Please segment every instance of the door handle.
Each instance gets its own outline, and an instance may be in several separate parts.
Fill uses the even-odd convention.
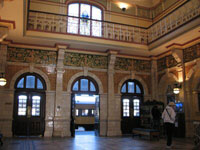
[[[31,116],[31,108],[32,110],[31,106],[28,106],[27,111],[27,118],[30,118]]]

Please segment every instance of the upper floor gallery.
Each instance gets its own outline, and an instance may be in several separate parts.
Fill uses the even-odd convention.
[[[7,1],[4,0],[0,10],[1,18],[1,40],[10,40],[16,43],[41,45],[46,46],[53,46],[57,43],[69,45],[69,48],[83,50],[91,50],[104,52],[110,49],[118,51],[120,54],[144,56],[155,56],[167,51],[169,46],[175,44],[183,44],[189,41],[199,39],[199,33],[200,29],[199,25],[200,19],[200,0],[166,0],[158,1],[154,0],[150,1],[144,0],[140,2],[132,0],[121,1],[113,0],[83,0],[79,1],[71,0],[31,0],[15,1],[17,0]],[[15,26],[12,28],[9,26]]]

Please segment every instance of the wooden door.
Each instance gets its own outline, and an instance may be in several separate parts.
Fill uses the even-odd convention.
[[[132,133],[132,129],[135,128],[141,127],[140,126],[140,99],[138,97],[134,96],[122,96],[121,107],[122,108],[121,111],[122,112],[121,117],[122,117],[121,122],[121,129],[123,134],[130,134]]]
[[[45,125],[45,95],[44,93],[30,92],[16,92],[15,95],[14,109],[13,130],[13,135],[22,136],[35,136],[44,135]]]

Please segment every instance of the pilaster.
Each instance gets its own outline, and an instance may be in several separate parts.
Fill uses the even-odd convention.
[[[191,105],[192,104],[191,100],[188,96],[187,93],[188,93],[186,89],[186,81],[185,66],[183,58],[183,50],[179,48],[175,48],[173,49],[172,50],[172,55],[177,62],[177,70],[176,70],[178,74],[178,82],[182,84],[180,92],[177,96],[178,101],[184,102],[185,119],[186,129],[186,134],[187,138],[191,134],[190,129],[191,129],[193,124],[192,124]]]
[[[108,113],[107,102],[108,95],[107,93],[104,93],[99,95],[100,97],[100,136],[107,136],[107,117]]]
[[[158,75],[157,71],[158,73],[157,66],[157,61],[156,60],[152,60],[151,63],[151,81],[152,85],[151,83],[152,87],[151,86],[152,90],[152,99],[158,100]]]
[[[6,64],[7,58],[7,45],[0,45],[0,73],[5,73]]]
[[[108,96],[107,107],[108,113],[107,120],[108,118],[107,132],[107,136],[116,136],[120,134],[118,133],[121,129],[120,128],[120,118],[118,118],[119,116],[117,114],[118,111],[116,107],[117,101],[115,98],[114,89],[114,69],[115,63],[117,52],[115,51],[109,51],[108,59],[109,57],[108,66]]]
[[[65,108],[67,104],[66,101],[66,99],[64,99],[63,84],[63,75],[65,70],[64,69],[64,65],[63,63],[65,51],[67,47],[68,46],[62,45],[57,45],[58,53],[56,72],[56,89],[55,96],[54,113],[54,127],[53,135],[56,136],[62,136],[60,137],[68,136],[67,130],[68,130],[66,126],[68,124],[65,122],[69,121],[67,119],[66,109]]]

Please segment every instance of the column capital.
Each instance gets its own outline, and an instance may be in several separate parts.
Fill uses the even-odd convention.
[[[114,54],[110,54],[108,57],[109,61],[108,62],[108,70],[113,70],[114,72],[114,68],[116,57],[116,55]]]
[[[117,50],[108,49],[107,51],[106,51],[108,55],[117,55],[119,51]]]
[[[62,49],[66,49],[70,46],[67,44],[56,43],[55,46],[57,49],[58,50]]]

